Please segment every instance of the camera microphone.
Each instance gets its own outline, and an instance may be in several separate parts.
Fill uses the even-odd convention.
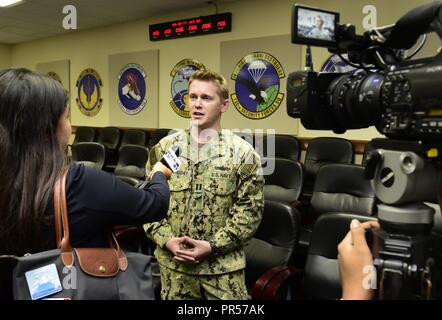
[[[306,50],[306,61],[304,71],[313,71],[313,64],[312,59],[311,48],[308,44]]]

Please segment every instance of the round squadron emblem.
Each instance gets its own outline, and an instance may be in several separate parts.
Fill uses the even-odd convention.
[[[171,87],[171,93],[172,99],[170,102],[172,109],[179,115],[185,118],[190,118],[188,103],[188,81],[191,75],[196,71],[205,69],[205,66],[197,61],[192,59],[183,59],[175,65],[170,74],[172,78]]]
[[[78,78],[76,85],[78,89],[77,90],[77,96],[76,101],[79,108],[82,113],[87,116],[95,116],[100,110],[102,106],[103,100],[101,97],[102,91],[101,93],[102,82],[101,78],[97,72],[93,68],[88,68],[83,71]]]
[[[285,77],[284,70],[278,60],[270,54],[263,52],[255,52],[244,57],[237,63],[231,76],[231,80],[235,80],[235,93],[231,94],[231,99],[238,111],[246,117],[253,119],[262,119],[269,116],[276,111],[283,99],[284,94],[280,92],[280,79]]]
[[[332,54],[324,63],[321,68],[321,72],[338,72],[343,73],[352,72],[356,70],[356,68],[350,65],[344,60],[343,60],[336,54]],[[347,54],[343,54],[342,56],[347,59]]]
[[[60,76],[55,72],[51,72],[53,71],[47,73],[47,75],[53,79],[57,81],[61,84],[62,84],[62,81]]]
[[[130,114],[137,114],[143,109],[147,102],[146,95],[146,74],[144,70],[140,65],[131,63],[124,66],[121,70],[118,76],[118,103],[121,108],[125,113]]]

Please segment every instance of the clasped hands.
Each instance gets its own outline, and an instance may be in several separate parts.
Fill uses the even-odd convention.
[[[176,261],[184,263],[197,264],[204,260],[211,252],[211,247],[209,241],[200,240],[196,240],[192,238],[187,236],[172,238],[168,240],[165,246],[173,254]]]

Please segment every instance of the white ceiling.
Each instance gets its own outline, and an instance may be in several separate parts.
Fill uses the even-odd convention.
[[[215,14],[215,6],[206,0],[25,0],[25,2],[9,8],[0,8],[0,44],[14,44],[62,34],[73,31],[63,29],[62,23],[63,18],[67,15],[62,13],[63,7],[67,5],[74,5],[77,10],[77,22],[78,30],[83,30],[98,27],[165,14],[177,11],[207,6],[211,6]],[[237,0],[215,0],[217,4],[236,1]]]

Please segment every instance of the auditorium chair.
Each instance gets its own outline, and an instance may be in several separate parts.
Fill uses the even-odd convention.
[[[146,147],[137,145],[124,145],[120,150],[117,164],[114,171],[115,175],[132,177],[138,179],[144,179],[146,172],[145,166],[149,155],[149,151]]]
[[[123,132],[119,149],[121,150],[122,147],[129,144],[134,145],[146,146],[146,135],[145,131],[138,129],[128,129]]]
[[[107,149],[112,150],[116,150],[120,139],[120,129],[115,127],[105,127],[99,129],[98,142],[102,143],[106,148]]]
[[[177,131],[172,129],[166,128],[158,128],[160,129],[156,129],[152,134],[149,140],[148,145],[149,150],[154,146],[162,139],[167,136],[175,133]]]
[[[105,148],[102,144],[95,142],[83,142],[77,143],[72,145],[72,161],[76,163],[80,163],[86,166],[94,168],[98,170],[102,170],[104,165],[105,157]]]
[[[270,270],[264,274],[263,278],[270,279],[265,283],[261,283],[254,291],[252,295],[252,299],[257,300],[274,300],[286,295],[287,287],[290,290],[292,299],[315,300],[333,300],[340,299],[342,294],[337,256],[338,256],[337,247],[349,230],[350,224],[353,219],[357,219],[362,222],[369,221],[376,221],[376,218],[361,215],[346,213],[331,213],[319,217],[314,226],[311,240],[308,252],[305,268],[302,269],[291,266],[283,266]]]
[[[118,156],[118,148],[120,140],[120,129],[115,127],[105,127],[99,129],[98,139],[97,141],[105,146],[106,154],[105,161],[105,165],[104,170],[112,172],[115,168]]]
[[[346,139],[327,137],[321,137],[310,140],[306,152],[306,157],[304,163],[304,169],[305,173],[304,178],[304,185],[303,198],[307,200],[311,198],[316,177],[317,174],[320,168],[325,165],[335,163],[349,164],[353,163],[354,156],[354,152],[352,143]]]
[[[73,144],[75,144],[81,142],[94,142],[95,138],[96,132],[95,128],[89,127],[85,127],[81,126],[83,127],[77,127],[76,129],[75,136]]]
[[[303,180],[303,168],[301,163],[297,161],[280,158],[269,159],[271,158],[265,158],[265,164],[270,170],[272,165],[274,168],[273,172],[265,176],[264,197],[267,200],[281,201],[288,204],[299,199],[300,195],[302,194]]]
[[[370,180],[365,179],[364,174],[364,167],[356,165],[334,164],[330,164],[321,167],[317,175],[309,209],[302,212],[302,227],[300,233],[298,256],[302,264],[311,236],[313,222],[320,216],[338,212],[357,214],[363,216],[370,216],[376,214],[376,200],[374,192],[371,187]]]
[[[299,215],[296,209],[286,204],[274,201],[265,200],[263,215],[262,220],[257,231],[251,240],[245,248],[246,260],[245,278],[249,292],[253,291],[256,284],[267,281],[267,279],[260,277],[267,271],[275,267],[284,266],[288,264],[291,260],[297,244],[300,224]]]
[[[261,134],[256,134],[254,138],[254,142],[255,150],[263,157],[280,158],[289,159],[295,161],[299,161],[300,149],[299,142],[297,138],[293,136],[289,135],[277,134],[273,135]]]
[[[304,270],[304,281],[302,293],[303,297],[309,299],[338,299],[342,296],[337,256],[337,247],[349,230],[350,223],[353,219],[357,219],[362,222],[369,221],[376,221],[376,218],[363,215],[344,213],[334,213],[320,216],[314,226],[308,252],[307,260]]]
[[[370,141],[365,145],[364,152],[362,158],[362,165],[364,166],[366,165],[367,157],[370,152],[374,151],[374,148],[372,142]]]

